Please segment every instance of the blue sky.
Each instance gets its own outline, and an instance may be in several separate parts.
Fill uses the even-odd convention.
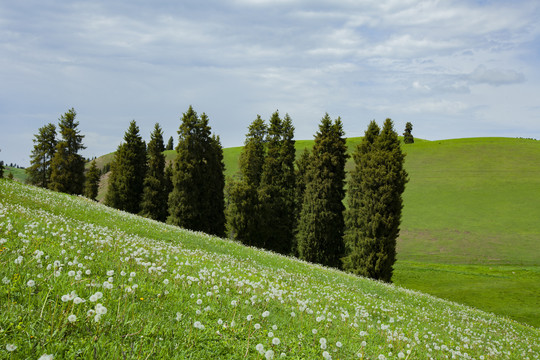
[[[135,118],[144,138],[148,139],[155,122],[159,122],[167,137],[176,135],[181,116],[191,103],[197,112],[207,114],[214,132],[219,135],[225,147],[242,145],[247,127],[259,114],[267,120],[275,109],[293,118],[297,139],[311,139],[324,113],[342,118],[347,136],[361,136],[372,119],[382,123],[387,116],[394,120],[397,131],[401,133],[407,120],[413,123],[414,136],[431,140],[475,136],[540,137],[540,4],[536,1],[391,1],[321,0],[126,1],[0,0],[0,159],[26,166],[33,146],[32,139],[38,128],[50,122],[56,123],[61,114],[74,106],[87,149],[82,154],[90,158],[116,150],[131,120]]]

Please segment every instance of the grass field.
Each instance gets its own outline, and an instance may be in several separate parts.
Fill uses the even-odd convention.
[[[10,173],[14,175],[13,176],[14,180],[24,183],[25,182],[27,178],[27,173],[26,175],[25,169],[21,169],[12,167],[5,167],[4,170],[4,177],[7,178]]]
[[[88,358],[111,359],[133,358],[146,359],[269,359],[280,358],[303,359],[436,359],[453,358],[476,359],[540,359],[540,330],[498,316],[415,292],[365,279],[206,235],[192,232],[115,210],[83,198],[57,193],[0,179],[0,358],[37,358],[44,355],[53,355],[55,359]]]
[[[405,166],[411,177],[404,194],[403,218],[398,246],[398,259],[394,280],[397,284],[510,317],[540,327],[540,307],[538,303],[540,284],[536,275],[540,266],[540,177],[540,141],[511,138],[470,138],[463,139],[432,141],[417,139],[414,144],[402,145],[407,154]],[[223,149],[228,178],[237,173],[241,147]],[[532,269],[504,279],[485,276],[485,269],[493,268],[504,274],[508,268]],[[475,271],[448,273],[440,269],[447,265],[477,265]],[[298,156],[305,148],[313,147],[313,140],[298,140],[296,144]],[[347,144],[351,153],[362,138],[349,138]],[[438,284],[445,278],[452,283],[447,290]],[[175,151],[167,151],[167,160],[173,160]],[[346,167],[351,170],[353,165],[351,158]],[[486,291],[473,291],[479,287]]]

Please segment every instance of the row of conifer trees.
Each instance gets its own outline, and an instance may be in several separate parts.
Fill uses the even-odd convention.
[[[402,196],[408,176],[403,167],[404,157],[397,134],[390,119],[384,122],[382,129],[372,120],[362,141],[352,153],[354,165],[349,174],[347,186],[345,165],[348,158],[346,140],[341,119],[332,120],[327,113],[322,119],[312,149],[305,149],[297,158],[292,120],[287,114],[282,119],[276,110],[267,123],[259,115],[249,127],[239,161],[240,170],[225,186],[223,152],[219,137],[212,134],[207,114],[199,115],[191,107],[182,115],[175,160],[165,165],[163,132],[157,123],[147,146],[135,121],[131,122],[110,166],[105,204],[119,209],[194,230],[220,236],[229,236],[247,245],[266,249],[357,274],[390,282],[396,255],[396,245],[401,218]],[[28,170],[33,183],[56,190],[96,198],[100,173],[94,160],[86,174],[86,186],[80,185],[77,189],[56,185],[59,181],[53,175],[60,157],[64,163],[61,169],[68,169],[69,160],[76,157],[67,149],[83,150],[82,137],[76,129],[75,112],[72,108],[60,118],[61,140],[55,142],[48,169],[39,148],[42,138],[55,139],[54,125],[49,124],[38,131],[32,156],[33,167],[45,171]],[[82,185],[80,165],[75,176],[65,173]],[[344,206],[346,194],[348,207]],[[170,139],[167,147],[173,147]]]

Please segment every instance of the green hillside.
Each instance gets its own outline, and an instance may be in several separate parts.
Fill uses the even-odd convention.
[[[5,167],[4,170],[4,177],[7,178],[10,173],[13,174],[13,179],[22,183],[26,182],[27,176],[25,169],[21,169],[13,167]]]
[[[540,359],[540,330],[507,319],[409,290],[376,282],[209,236],[184,230],[115,210],[80,197],[57,193],[0,179],[0,358],[36,358],[45,354],[54,355],[54,359],[88,358],[111,359],[135,358],[146,359],[271,359],[278,358],[307,359],[434,359],[451,358],[498,359]]]
[[[540,141],[511,138],[471,138],[465,139],[430,141],[418,139],[412,144],[402,145],[407,154],[405,166],[411,177],[404,194],[403,219],[398,247],[398,258],[394,279],[397,284],[510,317],[540,327],[540,225],[540,150]],[[227,177],[237,173],[241,147],[223,149]],[[312,140],[300,140],[296,142],[297,154],[314,145]],[[362,138],[349,138],[347,144],[351,153]],[[175,151],[167,151],[167,160],[173,160]],[[346,168],[351,170],[353,163],[350,159]],[[446,265],[455,265],[454,271]],[[100,196],[105,195],[102,188]]]

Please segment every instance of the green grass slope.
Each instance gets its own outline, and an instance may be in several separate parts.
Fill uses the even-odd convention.
[[[4,170],[4,177],[7,178],[10,173],[13,174],[13,179],[20,182],[25,183],[27,178],[27,175],[25,169],[21,169],[12,167],[5,167]]]
[[[475,138],[427,142],[403,146],[407,153],[406,166],[411,178],[404,195],[404,207],[401,242],[399,248],[400,259],[446,263],[507,264],[540,265],[540,220],[540,166],[540,141],[504,138]]]
[[[80,197],[69,196],[0,179],[0,358],[37,358],[45,354],[53,355],[55,359],[79,358],[120,359],[124,358],[157,359],[269,359],[277,358],[306,359],[434,359],[453,358],[476,359],[540,359],[540,330],[507,319],[408,290],[376,282],[198,233],[191,232],[108,208]]]
[[[431,141],[416,139],[414,144],[402,145],[407,154],[405,166],[410,176],[404,196],[403,219],[398,247],[398,258],[394,279],[397,284],[470,305],[540,327],[540,220],[540,166],[540,141],[511,138],[471,138],[451,140]],[[223,149],[227,177],[233,177],[238,171],[238,163],[241,147]],[[298,140],[296,144],[298,156],[305,148],[311,149],[313,140]],[[347,144],[351,153],[362,138],[349,138]],[[167,151],[167,160],[173,160],[175,151]],[[449,271],[449,264],[454,264],[459,271]],[[347,170],[352,170],[353,163],[351,158],[347,164]],[[494,268],[500,276],[491,276]],[[526,270],[516,272],[515,267]],[[104,186],[100,194],[104,195]]]

